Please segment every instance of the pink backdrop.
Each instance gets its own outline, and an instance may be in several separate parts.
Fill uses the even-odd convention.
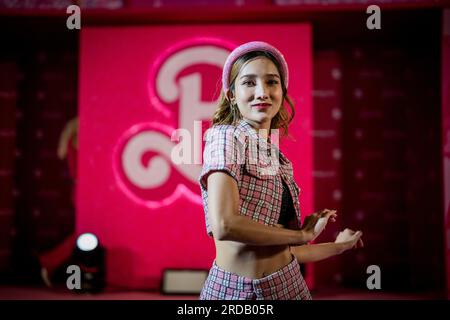
[[[158,288],[163,268],[196,268],[209,269],[215,254],[213,242],[206,234],[199,187],[196,181],[201,168],[200,164],[176,165],[171,162],[170,153],[177,142],[171,140],[171,133],[178,128],[184,128],[201,139],[201,132],[195,131],[193,125],[195,120],[203,120],[203,132],[208,126],[220,88],[221,66],[233,45],[253,40],[263,40],[275,45],[283,52],[290,68],[290,94],[297,106],[297,115],[290,129],[295,141],[281,141],[282,149],[293,162],[295,178],[302,190],[300,203],[303,214],[309,214],[313,209],[312,151],[311,57],[310,26],[303,24],[266,25],[265,24],[224,26],[219,25],[109,28],[83,28],[81,34],[79,110],[80,117],[77,210],[76,232],[94,232],[107,249],[107,271],[109,284],[131,288]],[[193,161],[199,158],[201,150],[191,155]],[[312,278],[307,276],[307,281],[311,284]]]

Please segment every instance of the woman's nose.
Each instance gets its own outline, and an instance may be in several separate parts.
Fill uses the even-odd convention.
[[[265,100],[268,98],[267,89],[263,84],[260,84],[256,86],[256,89],[255,94],[256,98],[260,99]]]

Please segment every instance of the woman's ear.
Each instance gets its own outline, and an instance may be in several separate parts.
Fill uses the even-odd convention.
[[[225,95],[227,99],[230,103],[233,103],[234,99],[235,101],[233,93],[230,89],[228,89],[225,94]]]

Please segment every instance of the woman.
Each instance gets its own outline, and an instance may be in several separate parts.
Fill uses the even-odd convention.
[[[334,243],[305,245],[320,234],[329,220],[334,221],[337,216],[335,210],[324,210],[306,217],[302,227],[298,199],[299,189],[293,178],[292,165],[272,141],[278,129],[282,129],[283,136],[288,134],[288,126],[294,116],[294,108],[287,94],[288,82],[288,66],[282,54],[275,48],[267,43],[256,41],[243,44],[231,52],[224,65],[222,79],[222,91],[218,108],[213,119],[213,127],[207,131],[203,167],[199,180],[201,188],[208,234],[215,239],[216,256],[199,299],[312,299],[300,270],[299,263],[318,261],[340,253],[352,247],[362,246],[361,232],[348,229],[341,232]],[[291,114],[287,110],[285,102],[290,106]]]

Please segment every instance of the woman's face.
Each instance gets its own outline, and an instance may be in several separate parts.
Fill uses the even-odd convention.
[[[257,57],[244,64],[235,80],[235,94],[234,98],[242,117],[256,128],[270,128],[271,119],[277,114],[281,106],[283,96],[280,75],[274,63],[269,59],[265,57]]]

